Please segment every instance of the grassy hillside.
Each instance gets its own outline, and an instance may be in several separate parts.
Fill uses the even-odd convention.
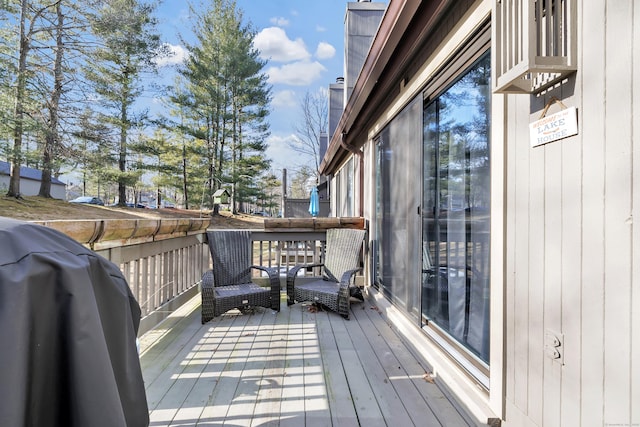
[[[12,197],[0,196],[0,216],[29,221],[43,220],[104,219],[168,218],[194,218],[209,217],[209,212],[200,212],[199,210],[165,209],[124,208],[75,204],[65,201],[34,196],[29,196],[18,199]],[[246,215],[233,215],[227,212],[223,212],[220,216],[212,219],[212,226],[223,228],[262,228],[263,220],[258,217]]]

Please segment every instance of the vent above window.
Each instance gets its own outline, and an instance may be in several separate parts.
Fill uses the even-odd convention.
[[[577,59],[576,48],[577,27],[576,10],[576,0],[494,0],[493,25],[495,32],[494,43],[496,55],[496,69],[494,75],[494,92],[503,93],[533,93],[538,92],[561,80],[576,70]]]

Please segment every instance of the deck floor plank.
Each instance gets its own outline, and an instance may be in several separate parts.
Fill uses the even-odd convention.
[[[417,359],[383,318],[374,304],[367,300],[365,304],[366,309],[361,312],[365,313],[379,335],[389,347],[398,361],[408,379],[412,382],[440,424],[444,426],[465,426],[476,423],[466,421],[463,416],[449,400],[445,398],[442,391],[434,382],[425,380],[425,375],[431,376],[430,369],[421,361]],[[373,332],[368,332],[371,337]],[[363,324],[367,321],[363,320]]]
[[[167,413],[177,409],[175,401],[166,402],[166,408],[159,405],[171,391],[177,380],[177,375],[182,373],[184,369],[184,363],[193,357],[193,353],[199,349],[199,341],[203,338],[198,329],[195,333],[193,328],[186,328],[176,333],[182,334],[180,338],[174,338],[170,335],[165,336],[165,339],[171,341],[171,345],[166,347],[166,356],[154,359],[157,364],[147,361],[148,367],[143,369],[148,405],[153,417],[163,412],[166,414],[160,417],[166,421],[169,416]],[[143,361],[147,353],[142,353]]]
[[[383,365],[376,355],[376,351],[372,348],[372,344],[369,340],[374,338],[377,334],[377,330],[373,337],[368,336],[363,330],[358,318],[354,315],[357,311],[361,311],[362,305],[352,305],[352,320],[346,329],[350,336],[352,341],[357,344],[355,347],[358,359],[367,373],[367,378],[373,391],[379,407],[387,424],[395,424],[405,426],[414,425],[403,402],[403,398],[399,396],[397,391],[392,383],[389,379],[389,370],[393,369],[392,367]],[[376,349],[382,354],[382,360],[387,360],[391,363],[389,351],[386,343],[382,342],[381,347]],[[402,390],[406,393],[409,390]],[[397,363],[395,367],[397,371]]]
[[[378,404],[375,393],[371,383],[367,377],[372,374],[367,369],[364,363],[360,359],[356,348],[361,343],[354,343],[348,331],[351,326],[351,321],[347,321],[338,315],[332,315],[327,318],[329,318],[341,359],[346,378],[360,425],[371,426],[386,426],[382,412]]]
[[[370,304],[366,302],[359,305],[359,309],[353,310],[354,316],[358,320],[363,337],[365,337],[370,347],[362,346],[362,357],[376,358],[386,376],[382,381],[394,388],[393,398],[396,405],[400,403],[404,408],[413,425],[426,425],[435,426],[442,423],[431,409],[406,370],[403,363],[398,358],[402,356],[397,353],[397,345],[400,339],[394,334],[386,334],[384,338],[374,322],[378,320],[382,320],[376,311],[377,320],[374,316],[370,317],[368,312],[373,310]],[[390,408],[394,414],[399,409]]]
[[[178,413],[184,410],[187,398],[198,380],[202,376],[202,372],[215,366],[209,359],[216,348],[229,340],[229,333],[227,329],[223,328],[212,329],[201,326],[198,333],[193,335],[187,345],[183,346],[180,351],[176,352],[172,363],[165,365],[165,370],[152,382],[147,387],[147,399],[149,404],[151,425],[156,426],[166,426],[171,425]],[[246,322],[247,317],[241,316],[235,316],[228,319],[227,323],[237,322],[241,325]],[[184,321],[190,321],[194,323],[200,323],[199,312],[186,317]],[[236,339],[232,335],[231,339]]]
[[[331,417],[324,375],[324,369],[321,356],[317,320],[321,318],[326,317],[326,313],[320,312],[317,313],[309,311],[306,305],[300,305],[292,309],[301,309],[303,313],[304,324],[303,325],[303,341],[302,346],[304,362],[304,382],[305,404],[305,425],[308,427],[318,427],[331,426]]]
[[[347,426],[358,426],[358,418],[347,377],[330,320],[327,315],[317,317],[318,332],[318,336],[320,343],[323,366],[331,368],[324,370],[325,381],[327,389],[327,396],[331,414],[331,418],[333,425]]]
[[[252,427],[278,426],[282,393],[282,386],[284,381],[286,356],[286,349],[288,336],[289,318],[284,314],[280,314],[275,316],[275,321],[269,334],[264,337],[268,340],[265,344],[268,348],[268,353],[259,388],[256,405],[251,423]]]
[[[262,310],[262,317],[254,315],[256,323],[247,328],[240,338],[246,345],[242,352],[244,356],[244,366],[239,375],[239,382],[237,386],[235,395],[230,405],[223,425],[240,426],[250,426],[255,410],[268,354],[270,338],[276,316],[271,314],[271,310]]]
[[[168,365],[174,362],[180,352],[183,351],[200,331],[200,322],[194,321],[181,321],[186,317],[189,319],[199,317],[199,305],[192,299],[189,303],[179,309],[181,310],[160,324],[159,327],[148,332],[140,338],[141,365],[145,376],[145,384],[148,388],[168,367]]]
[[[249,361],[249,356],[263,317],[263,310],[255,314],[237,316],[246,319],[246,323],[241,324],[235,323],[231,325],[231,331],[226,338],[224,347],[216,356],[216,363],[220,372],[220,376],[206,406],[203,410],[198,425],[206,426],[211,425],[222,425],[232,423],[232,425],[247,425],[252,415],[252,411],[239,416],[234,414],[238,409],[231,410],[232,406],[242,405],[244,396],[241,394],[244,386],[242,376],[248,363],[254,363]],[[215,329],[218,325],[217,319],[213,319],[209,324]]]
[[[287,337],[285,355],[285,370],[283,378],[282,387],[280,411],[280,426],[285,427],[298,427],[304,425],[305,410],[304,405],[304,380],[303,339],[303,319],[301,310],[296,310],[294,305],[290,309],[286,304],[282,304],[281,313],[286,313],[289,323],[287,333]]]
[[[458,411],[459,405],[452,403],[437,385],[424,380],[425,363],[416,359],[369,301],[352,306],[351,321],[331,312],[312,312],[306,305],[296,304],[289,307],[283,300],[280,313],[258,308],[254,314],[243,314],[233,311],[200,325],[199,295],[154,329],[140,338],[141,362],[150,412],[151,426],[306,426],[352,426],[427,425],[462,426],[471,424]]]
[[[224,346],[228,340],[235,341],[238,335],[233,328],[243,328],[249,317],[237,315],[233,318],[229,317],[219,323],[214,327],[210,325],[204,336],[197,356],[189,362],[200,366],[198,377],[186,396],[180,409],[174,416],[171,426],[195,425],[200,418],[205,407],[207,407],[211,398],[211,393],[216,387],[227,360],[231,352]]]

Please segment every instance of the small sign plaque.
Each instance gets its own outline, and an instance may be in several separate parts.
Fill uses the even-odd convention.
[[[545,117],[530,124],[530,141],[532,148],[578,134],[577,119],[577,112],[576,107],[569,107],[559,112]]]

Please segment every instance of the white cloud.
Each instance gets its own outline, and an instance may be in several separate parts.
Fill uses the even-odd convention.
[[[283,17],[274,17],[270,19],[270,21],[271,23],[279,27],[285,27],[289,25],[289,20]]]
[[[334,57],[336,52],[336,50],[331,44],[324,42],[320,42],[317,47],[315,55],[318,59],[329,59]]]
[[[300,139],[294,134],[286,134],[274,135],[272,134],[267,140],[267,146],[266,155],[273,160],[272,167],[279,169],[286,168],[291,172],[292,172],[304,165],[309,165],[311,160],[309,157],[294,151],[289,144],[296,144]],[[290,180],[292,175],[288,175]]]
[[[303,86],[308,85],[321,77],[322,72],[326,71],[326,69],[323,65],[316,61],[312,62],[308,61],[300,61],[289,64],[286,64],[280,67],[271,67],[267,70],[268,78],[268,82],[272,84],[286,84],[294,86]]]
[[[164,44],[163,49],[167,51],[169,55],[159,57],[156,61],[157,66],[160,67],[179,64],[183,63],[186,58],[188,57],[189,53],[185,48],[179,45],[173,45],[166,43],[168,44]]]
[[[282,134],[271,134],[267,139],[267,143],[269,148],[273,150],[279,150],[288,149],[290,143],[297,140],[297,136],[294,134],[286,134],[280,133]]]
[[[254,39],[254,47],[259,50],[261,58],[281,62],[288,62],[310,58],[310,55],[303,40],[299,38],[295,40],[289,39],[284,30],[278,27],[268,27],[259,32]]]
[[[317,93],[319,97],[323,97],[326,98],[328,97],[328,88],[325,86],[319,86],[317,89]]]
[[[323,26],[319,25],[316,25],[316,31],[319,32],[326,32],[327,30],[327,28]]]
[[[296,97],[295,92],[291,90],[285,90],[275,93],[271,105],[274,107],[284,108],[295,107],[298,103]]]

